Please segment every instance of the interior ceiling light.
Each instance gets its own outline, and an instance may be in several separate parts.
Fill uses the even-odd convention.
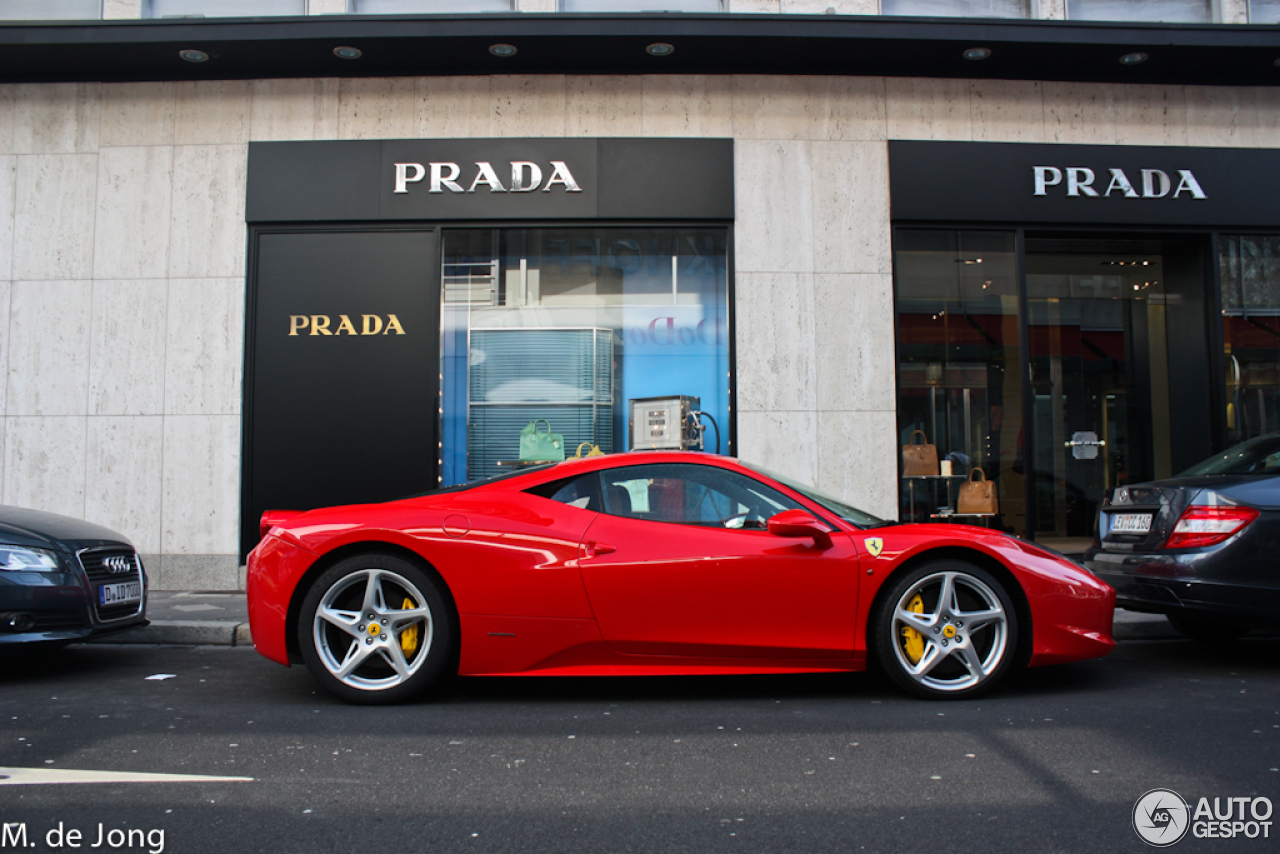
[[[1149,55],[1144,52],[1131,52],[1120,57],[1119,62],[1124,65],[1135,65],[1143,63],[1149,59]]]
[[[344,59],[359,59],[362,55],[362,51],[358,48],[351,46],[340,46],[333,49],[334,56]]]
[[[963,57],[968,60],[983,60],[989,58],[992,54],[992,50],[985,47],[974,47],[968,49],[963,52]]]
[[[517,48],[509,44],[500,43],[491,45],[488,49],[492,55],[500,57],[509,57],[514,56],[517,52]]]
[[[649,54],[655,56],[667,56],[673,54],[675,49],[674,46],[668,43],[659,43],[648,44],[645,50]]]
[[[210,58],[209,54],[203,51],[195,49],[184,49],[179,51],[179,56],[186,61],[196,63],[207,62]]]

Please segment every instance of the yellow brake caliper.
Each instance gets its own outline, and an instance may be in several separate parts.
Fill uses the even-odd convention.
[[[418,646],[420,634],[420,629],[419,625],[415,623],[404,629],[401,633],[399,639],[401,648],[406,657],[412,656],[416,650]],[[402,605],[402,610],[408,610],[413,609],[414,605],[413,601],[409,598],[405,598]]]
[[[918,663],[924,653],[924,639],[920,632],[908,626],[904,626],[901,631],[903,640],[903,651],[913,664]],[[917,594],[907,606],[907,610],[916,613],[923,613],[924,609],[921,596]]]

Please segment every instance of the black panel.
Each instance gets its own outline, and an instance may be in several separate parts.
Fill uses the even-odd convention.
[[[1207,304],[1206,295],[1208,238],[1180,241],[1175,249],[1164,256],[1170,411],[1171,469],[1175,474],[1209,457],[1216,449],[1213,439],[1213,422],[1218,414],[1211,408],[1214,386],[1219,379],[1211,375],[1211,371],[1219,362],[1210,355],[1209,322],[1220,322]]]
[[[259,142],[249,145],[247,183],[246,222],[353,220],[376,220],[378,216],[378,164],[381,144],[377,141],[320,141],[307,143],[302,149],[295,142]]]
[[[734,217],[733,141],[728,139],[513,139],[257,142],[249,144],[249,192],[245,217],[249,222],[362,221],[522,221],[622,219],[728,220]],[[513,191],[515,163],[533,163],[540,177],[537,190]],[[482,173],[479,163],[487,163],[502,192],[477,179]],[[521,181],[530,186],[535,169],[521,166]],[[564,163],[565,174],[558,173],[556,163]]]
[[[404,230],[257,234],[255,281],[251,282],[249,311],[254,319],[246,394],[246,458],[241,547],[246,551],[257,542],[259,517],[266,509],[304,509],[337,504],[385,501],[436,487],[439,354],[439,274],[435,233]],[[330,335],[312,334],[312,316],[329,318]],[[405,334],[384,333],[394,315]],[[342,314],[351,320],[349,335],[342,326]],[[383,333],[365,335],[381,324]]]
[[[1280,221],[1280,194],[1259,190],[1264,187],[1280,186],[1280,151],[1238,149],[890,141],[889,148],[892,217],[896,221],[918,221],[1054,223],[1086,225],[1269,226]],[[1097,197],[1068,195],[1067,167],[1092,169]],[[1172,184],[1163,198],[1143,198],[1143,170],[1161,170],[1171,178]],[[1035,196],[1035,167],[1054,167],[1063,173],[1059,184],[1045,187],[1045,196]],[[1118,187],[1106,196],[1113,168],[1122,170],[1139,198],[1129,198]],[[1187,188],[1174,198],[1181,182],[1178,170],[1189,170],[1206,197],[1198,200]],[[1159,176],[1152,175],[1152,192],[1161,190]]]
[[[599,143],[600,185],[599,217],[607,219],[646,219],[653,218],[730,220],[734,218],[734,142],[728,139],[684,140],[658,139],[601,139]]]
[[[1195,25],[962,18],[895,18],[880,15],[623,14],[346,16],[323,15],[294,18],[72,22],[3,22],[0,26],[0,82],[248,79],[252,78],[508,74],[817,74],[1061,80],[1137,83],[1275,85],[1280,75],[1273,63],[1280,46],[1280,31],[1264,25]],[[1134,51],[1149,52],[1150,60],[1132,67],[1119,64],[1119,56]],[[487,53],[494,42],[512,43],[520,52],[504,59]],[[179,50],[200,48],[212,58],[199,64],[180,60]],[[674,44],[674,53],[656,58],[644,49],[654,41]],[[359,60],[338,59],[332,50],[342,44],[362,49]],[[976,62],[961,58],[974,45],[992,49],[990,58]]]

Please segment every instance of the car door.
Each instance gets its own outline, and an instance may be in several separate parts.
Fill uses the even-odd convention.
[[[840,532],[820,543],[811,538],[785,538],[769,534],[764,524],[772,514],[803,506],[763,482],[729,469],[703,464],[666,463],[622,467],[599,472],[598,497],[602,512],[590,524],[583,539],[579,563],[590,603],[605,641],[620,653],[706,657],[789,658],[847,658],[852,656],[856,590],[857,555],[851,540]]]

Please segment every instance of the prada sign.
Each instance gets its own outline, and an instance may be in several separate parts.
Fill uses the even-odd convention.
[[[353,336],[404,335],[405,332],[396,314],[387,314],[385,321],[381,315],[373,314],[362,314],[359,330],[347,314],[337,315],[337,323],[330,315],[289,315],[289,336],[308,335],[315,336],[348,335]]]
[[[1034,166],[1034,196],[1046,196],[1050,187],[1063,185],[1064,171],[1066,176],[1065,192],[1068,197],[1110,197],[1114,191],[1125,198],[1157,199],[1169,196],[1173,183],[1169,174],[1160,169],[1141,169],[1141,196],[1122,168],[1108,168],[1109,178],[1105,191],[1093,186],[1097,176],[1092,168],[1076,167]],[[1206,195],[1190,169],[1178,169],[1178,185],[1171,195],[1175,199],[1186,193],[1189,198],[1207,200]]]
[[[656,219],[725,221],[734,219],[732,139],[527,138],[521,139],[373,140],[249,143],[246,220],[251,223],[411,221]]]
[[[456,162],[429,162],[430,182],[428,192],[475,193],[480,186],[487,187],[490,192],[530,192],[538,190],[544,172],[539,164],[529,161],[511,161],[510,166],[510,182],[505,187],[490,161],[477,161],[473,178],[466,190],[457,182],[462,170]],[[583,192],[564,161],[554,160],[550,164],[550,176],[540,189],[544,192],[551,192],[553,186],[559,185],[565,192],[578,193]],[[422,182],[429,170],[420,163],[395,163],[395,194],[409,193],[408,185]]]
[[[1268,149],[1233,149],[890,141],[889,146],[891,213],[894,221],[981,222],[1008,224],[1060,223],[1087,226],[1100,225],[1238,227],[1268,226],[1280,220],[1280,194],[1271,189],[1280,186],[1280,151]]]

